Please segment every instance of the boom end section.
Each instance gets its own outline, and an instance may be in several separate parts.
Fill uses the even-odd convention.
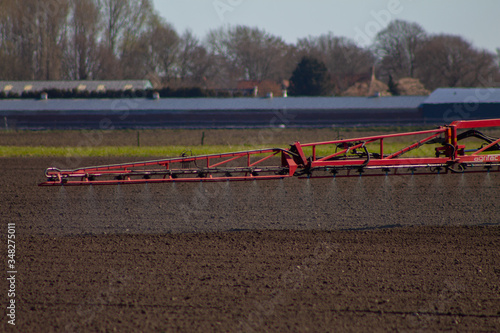
[[[297,167],[293,159],[292,152],[278,148],[265,149],[231,153],[197,156],[183,156],[176,158],[112,165],[105,165],[69,170],[62,170],[55,168],[48,168],[45,172],[46,180],[38,186],[71,186],[132,184],[182,182],[211,182],[265,180],[280,179],[292,177]]]

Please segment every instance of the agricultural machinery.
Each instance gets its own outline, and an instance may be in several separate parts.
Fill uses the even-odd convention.
[[[179,157],[140,162],[86,167],[70,170],[62,170],[52,167],[45,171],[46,181],[39,186],[63,186],[135,184],[148,183],[191,182],[244,181],[279,179],[294,177],[305,178],[348,177],[358,176],[433,174],[441,173],[500,172],[500,140],[481,133],[477,128],[500,127],[500,119],[485,120],[456,121],[448,125],[429,130],[302,144],[298,142],[293,143],[288,149],[278,148],[261,149],[199,156],[191,156],[185,153]],[[414,142],[387,153],[387,142],[395,139],[404,142]],[[408,152],[420,149],[425,145],[435,145],[430,156],[424,157],[414,152],[408,157]],[[476,148],[466,148],[462,140],[472,137]]]

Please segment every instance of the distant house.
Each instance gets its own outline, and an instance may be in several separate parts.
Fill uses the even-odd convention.
[[[358,97],[365,96],[365,97],[372,96],[391,96],[392,94],[389,90],[389,86],[376,78],[373,70],[371,77],[367,78],[363,77],[341,94],[344,96]],[[428,96],[430,93],[418,79],[414,78],[401,78],[395,83],[400,96]]]
[[[366,96],[364,97],[373,96],[381,96],[379,97],[391,96],[388,85],[376,79],[374,71],[373,71],[371,76],[369,80],[365,80],[359,81],[355,83],[345,91],[344,91],[342,95],[352,97],[357,97]]]
[[[236,86],[236,90],[239,92],[244,96],[257,96],[259,92],[258,85],[259,85],[259,81],[253,80],[243,80],[238,82]]]
[[[397,89],[400,95],[405,96],[428,96],[431,92],[425,88],[423,84],[421,83],[419,79],[413,78],[402,78],[397,81]]]
[[[274,81],[268,80],[264,80],[259,83],[258,88],[260,93],[259,94],[260,97],[264,97],[275,96],[275,97],[283,95],[286,88],[286,83],[285,82],[281,83],[281,84]]]
[[[260,81],[256,80],[242,80],[237,83],[236,88],[228,89],[216,89],[216,92],[224,92],[232,96],[255,97],[282,96],[287,86],[286,81],[281,84],[271,80],[264,80]]]
[[[59,90],[97,92],[104,92],[108,90],[118,91],[127,90],[142,90],[153,89],[152,83],[148,80],[123,80],[101,81],[92,81],[87,81],[0,81],[0,92],[4,92],[6,94],[15,94],[20,95],[25,92],[40,92],[53,89]]]

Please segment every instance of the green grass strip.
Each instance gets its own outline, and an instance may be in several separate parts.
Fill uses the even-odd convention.
[[[0,157],[147,157],[154,156],[175,157],[180,156],[184,151],[189,155],[198,155],[213,154],[263,148],[269,148],[265,147],[232,146],[215,146],[151,146],[147,147],[125,146],[110,146],[88,147],[49,147],[35,146],[37,147],[0,146]]]
[[[203,155],[242,151],[266,148],[274,148],[269,146],[227,145],[208,145],[204,146],[150,146],[146,147],[126,146],[109,146],[87,147],[51,147],[37,146],[33,147],[23,146],[0,146],[0,157],[153,157],[178,157],[185,151],[189,155]],[[435,145],[425,145],[417,149],[404,154],[404,156],[413,157],[419,157],[434,156],[434,151]],[[384,145],[384,153],[389,154],[397,151],[407,146],[412,143],[390,143]],[[325,156],[335,153],[336,147],[332,145],[327,145],[323,146],[318,146],[316,152],[317,156]],[[368,145],[369,152],[379,153],[379,145]],[[312,147],[304,148],[306,156],[312,155]]]

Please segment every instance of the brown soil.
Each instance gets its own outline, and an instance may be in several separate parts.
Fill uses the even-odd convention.
[[[408,131],[408,128],[389,127],[385,128],[338,128],[302,129],[284,128],[218,130],[214,129],[206,130],[127,130],[105,131],[96,130],[88,131],[0,131],[0,146],[44,146],[87,147],[110,146],[136,146],[138,142],[142,146],[154,146],[177,145],[184,146],[201,145],[202,137],[204,145],[266,145],[270,147],[280,147],[285,148],[290,144],[297,141],[303,143],[329,141],[344,138],[351,138],[371,136]],[[481,132],[494,137],[500,137],[500,131],[496,129],[485,129]],[[403,137],[390,140],[407,142],[413,140],[415,137]],[[425,126],[413,130],[427,130],[436,126]],[[419,140],[424,137],[420,136]]]
[[[76,147],[87,146],[136,146],[138,137],[140,146],[187,145],[201,145],[202,137],[205,145],[282,145],[286,146],[298,140],[302,142],[328,141],[341,137],[355,137],[377,135],[381,132],[369,131],[357,131],[353,129],[293,129],[269,128],[267,129],[245,129],[223,130],[212,129],[200,130],[175,130],[171,129],[157,130],[128,130],[106,131],[95,130],[91,131],[0,131],[0,145],[13,146],[72,146]],[[390,132],[398,131],[395,129]]]
[[[5,159],[0,159],[1,217],[4,222],[16,223],[16,329],[23,332],[168,331],[297,331],[302,332],[353,331],[500,331],[500,230],[498,198],[500,173],[438,176],[373,177],[310,181],[295,179],[254,183],[136,185],[115,187],[73,188],[39,188],[44,168],[68,163],[63,159]],[[80,159],[81,165],[108,164],[126,160],[114,159]],[[7,253],[5,233],[2,233],[2,253]],[[4,316],[4,330],[11,329]],[[8,289],[4,278],[3,291]]]

